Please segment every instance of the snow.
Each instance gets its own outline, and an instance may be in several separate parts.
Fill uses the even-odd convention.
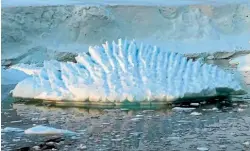
[[[231,59],[229,63],[233,65],[237,65],[237,69],[240,71],[250,71],[250,54],[246,55],[234,58],[232,60]]]
[[[102,1],[98,0],[94,2],[89,0],[78,0],[70,1],[66,0],[60,1],[35,1],[27,0],[20,2],[16,0],[13,1],[3,0],[3,6],[12,5],[43,5],[47,4],[56,6],[28,7],[4,7],[2,10],[2,28],[4,32],[2,34],[2,59],[20,58],[23,63],[33,62],[37,61],[42,62],[51,56],[56,55],[55,51],[62,52],[87,52],[87,46],[94,45],[120,38],[127,38],[131,41],[134,37],[138,41],[158,46],[165,50],[177,52],[184,54],[189,53],[211,53],[221,51],[229,51],[250,50],[250,15],[250,9],[248,1],[240,0],[236,1],[232,0],[212,1],[214,0],[200,1],[196,0],[160,1],[143,1],[139,0],[135,1],[130,0],[114,1]],[[69,4],[103,4],[107,3],[112,4],[118,3],[123,5],[114,6],[108,5],[96,5],[92,6],[80,5],[68,6],[62,4]],[[161,6],[153,6],[153,3],[159,5]],[[205,5],[193,5],[201,3]],[[132,7],[130,4],[137,5]],[[23,54],[27,57],[22,58]],[[148,3],[151,5],[144,6]],[[23,59],[28,57],[30,59]]]
[[[101,46],[89,47],[89,55],[85,53],[80,54],[76,57],[77,63],[68,62],[46,61],[40,73],[24,80],[18,83],[13,92],[13,97],[34,98],[52,100],[69,100],[82,101],[86,100],[95,101],[123,101],[127,100],[132,102],[135,101],[151,100],[173,101],[179,98],[203,96],[205,97],[218,95],[216,88],[227,88],[236,91],[242,90],[241,84],[235,79],[234,75],[223,70],[215,66],[210,65],[197,61],[187,60],[187,58],[177,53],[164,51],[154,46],[138,44],[134,41],[130,41],[119,39],[117,45],[115,42],[109,43],[107,42]],[[22,92],[24,88],[26,91]]]
[[[74,134],[74,132],[66,130],[60,129],[58,129],[51,127],[40,125],[33,127],[25,130],[24,133],[27,134],[41,134],[39,135],[43,134],[41,135],[50,134],[50,135],[57,134]]]

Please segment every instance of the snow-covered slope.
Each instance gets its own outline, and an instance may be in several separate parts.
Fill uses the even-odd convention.
[[[70,1],[66,0],[62,1],[34,1],[26,0],[21,3],[4,0],[2,11],[2,58],[5,59],[15,58],[26,54],[30,55],[30,59],[21,61],[24,63],[35,62],[35,57],[39,61],[47,60],[47,54],[51,55],[55,52],[86,52],[89,45],[98,45],[104,42],[119,38],[127,38],[131,40],[134,38],[138,41],[160,46],[162,49],[182,53],[193,53],[244,50],[250,50],[250,6],[248,1],[241,0],[235,1],[232,0],[228,1],[223,0],[219,1],[214,1],[210,0],[204,1],[193,0],[163,1],[143,1],[139,0],[135,1],[130,0],[114,1],[110,0],[102,1],[78,0]],[[23,5],[26,7],[6,7],[9,6]],[[55,6],[39,6],[41,5],[57,5]],[[120,4],[118,5],[106,5],[109,4]],[[40,52],[40,53],[32,53],[33,51]],[[30,5],[35,5],[37,6],[27,7]]]
[[[192,61],[179,54],[158,49],[149,45],[136,44],[135,41],[129,42],[119,39],[117,45],[116,42],[103,44],[101,47],[97,46],[89,48],[88,54],[84,53],[76,57],[77,63],[52,61],[44,63],[44,67],[38,75],[34,75],[17,84],[13,92],[13,97],[36,98],[50,100],[71,100],[82,101],[86,100],[93,101],[118,101],[118,102],[126,100],[131,101],[155,100],[162,101],[172,101],[179,98],[203,96],[213,96],[218,95],[217,88],[224,88],[236,91],[242,90],[241,85],[233,75],[215,66],[204,64],[199,61]]]

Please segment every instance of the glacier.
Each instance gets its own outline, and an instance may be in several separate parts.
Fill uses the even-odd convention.
[[[76,0],[72,1],[66,0],[59,1],[29,0],[24,0],[20,2],[16,0],[4,0],[2,3],[3,7],[1,16],[2,20],[2,59],[7,60],[15,60],[19,63],[38,63],[42,64],[44,60],[58,59],[58,53],[71,53],[88,52],[88,45],[97,45],[114,39],[125,38],[131,39],[136,38],[136,40],[141,42],[159,46],[165,50],[169,50],[184,54],[209,53],[221,52],[250,51],[250,4],[249,0],[222,0],[218,1],[206,0],[201,1],[195,0],[187,0],[165,1],[161,0],[157,1],[149,1],[135,0],[137,1],[125,0],[120,1],[114,0],[97,1],[83,0]]]
[[[81,53],[75,58],[78,63],[69,62],[45,61],[44,66],[38,73],[33,75],[18,83],[12,93],[14,97],[21,98],[52,100],[90,101],[97,102],[119,102],[128,101],[132,102],[143,101],[174,101],[181,98],[203,97],[216,96],[221,94],[220,89],[224,93],[239,92],[243,90],[241,84],[235,76],[230,72],[219,68],[219,67],[204,63],[199,60],[195,61],[175,52],[169,52],[152,45],[137,44],[135,40],[131,41],[119,39],[117,44],[114,40],[112,43],[107,42],[100,46],[90,46],[88,53]]]

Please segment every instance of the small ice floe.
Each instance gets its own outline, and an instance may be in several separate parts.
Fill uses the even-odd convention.
[[[173,140],[179,140],[181,138],[179,137],[171,136],[173,137],[168,137],[168,139]]]
[[[250,142],[247,141],[243,143],[243,145],[248,146],[250,145]]]
[[[36,151],[40,150],[42,149],[38,146],[35,146],[31,148]]]
[[[140,134],[144,134],[141,132],[134,132],[130,133],[130,135],[137,136],[142,135]]]
[[[243,112],[245,110],[241,108],[237,108],[239,109],[236,111],[241,112]]]
[[[23,120],[20,120],[16,121],[12,121],[9,123],[21,123],[22,121]]]
[[[204,111],[217,111],[219,109],[216,107],[212,107],[214,108],[206,109],[201,109]]]
[[[87,149],[87,146],[82,144],[79,144],[81,145],[77,148],[82,149]]]
[[[5,128],[0,131],[4,133],[13,132],[22,132],[25,130],[18,128],[11,127],[7,127]]]
[[[198,112],[197,112],[192,112],[190,115],[198,116],[203,114]]]
[[[139,114],[137,115],[135,116],[137,117],[142,117],[144,116]]]
[[[208,151],[209,149],[205,147],[197,147],[197,150],[202,151]]]
[[[239,107],[244,108],[248,108],[248,105],[244,104],[240,104]]]
[[[132,118],[131,121],[138,121],[142,119],[143,118]]]
[[[110,123],[102,123],[102,125],[110,125]]]
[[[180,112],[182,111],[186,112],[190,112],[196,109],[194,108],[188,108],[184,107],[186,108],[182,107],[175,107],[171,110],[176,111],[180,111]]]
[[[53,128],[54,127],[49,127],[41,125],[39,125],[28,129],[23,132],[26,134],[74,134],[74,132],[66,130]]]
[[[201,104],[197,103],[190,103],[191,106],[199,106]]]
[[[224,149],[228,147],[225,145],[220,145],[219,148],[220,148]]]

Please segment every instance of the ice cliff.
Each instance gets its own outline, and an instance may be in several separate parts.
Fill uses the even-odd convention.
[[[109,43],[107,42],[101,46],[89,47],[89,52],[80,54],[76,57],[77,63],[69,62],[48,61],[44,63],[44,67],[36,74],[18,83],[13,92],[13,97],[32,98],[51,100],[100,101],[104,102],[108,101],[112,102],[117,101],[150,101],[156,100],[161,101],[173,101],[179,98],[205,96],[215,96],[221,94],[217,90],[221,88],[226,90],[238,91],[242,90],[240,83],[235,79],[234,75],[215,66],[205,64],[200,61],[195,61],[188,59],[182,55],[174,52],[169,52],[165,50],[161,50],[155,46],[138,44],[134,41],[123,40],[119,39],[117,44],[116,42]]]
[[[80,0],[72,1],[67,0],[59,1],[34,1],[28,0],[20,2],[16,0],[3,0],[2,16],[2,59],[7,59],[20,58],[18,63],[42,63],[44,60],[57,59],[57,52],[86,52],[89,45],[94,45],[115,39],[122,38],[127,38],[131,40],[134,38],[139,41],[159,46],[165,50],[169,50],[183,54],[190,53],[211,53],[221,51],[229,51],[250,50],[250,8],[249,1],[243,0],[234,1],[230,0],[211,1],[209,0],[200,1],[194,0],[183,1],[179,0],[173,1],[143,1],[139,0],[135,1],[128,0],[119,1],[115,0],[101,1]],[[117,3],[119,5],[108,5]]]

